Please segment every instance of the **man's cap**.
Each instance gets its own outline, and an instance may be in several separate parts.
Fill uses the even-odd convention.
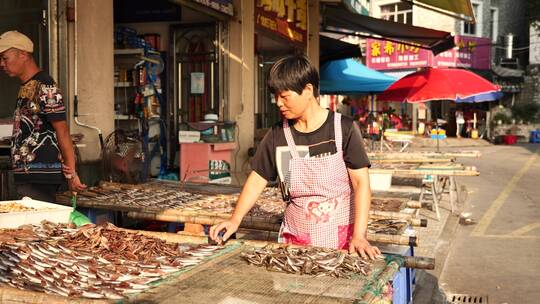
[[[33,52],[33,42],[25,35],[17,31],[9,31],[0,35],[0,53],[2,53],[10,48],[14,48],[31,53]]]

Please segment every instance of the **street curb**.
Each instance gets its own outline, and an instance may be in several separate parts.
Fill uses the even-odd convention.
[[[443,271],[448,257],[452,242],[455,238],[458,225],[459,221],[459,216],[450,213],[441,234],[437,245],[435,251],[435,268],[431,273],[438,278]]]
[[[459,221],[459,217],[451,213],[448,217],[437,242],[435,250],[435,266],[434,270],[421,271],[417,271],[417,277],[416,279],[417,285],[413,294],[413,302],[420,304],[441,304],[446,303],[446,296],[439,285],[439,278],[445,267],[446,263],[452,243],[455,237]]]

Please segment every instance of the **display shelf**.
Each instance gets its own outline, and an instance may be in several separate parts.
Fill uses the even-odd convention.
[[[115,119],[118,120],[137,120],[137,118],[131,115],[117,114],[115,114]]]
[[[140,48],[135,48],[137,49],[115,49],[114,51],[114,55],[144,55],[144,49]]]
[[[125,88],[136,87],[136,85],[135,85],[131,82],[115,82],[114,85],[115,88]]]

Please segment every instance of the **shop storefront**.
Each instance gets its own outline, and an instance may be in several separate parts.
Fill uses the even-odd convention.
[[[377,39],[367,39],[366,66],[393,76],[402,77],[424,67],[452,67],[470,69],[479,73],[483,71],[491,72],[491,41],[487,38],[463,36],[455,36],[455,47],[436,55],[430,51],[416,46],[396,42]],[[448,122],[447,128],[448,134],[455,134],[455,118],[456,104],[448,101],[429,102],[425,105],[378,102],[376,110],[381,111],[386,108],[392,107],[400,110],[402,116],[410,118],[409,129],[416,130],[419,122],[427,123],[434,119],[439,118]],[[472,113],[477,112],[477,119],[485,119],[486,104],[467,106]]]
[[[185,155],[178,154],[179,131],[205,131],[202,139],[210,139],[214,142],[234,141],[225,134],[221,137],[221,122],[226,122],[228,101],[224,93],[227,81],[225,74],[225,60],[222,50],[227,47],[228,21],[234,13],[232,1],[135,1],[115,0],[114,5],[115,47],[115,129],[125,129],[134,128],[144,132],[141,126],[141,117],[148,125],[147,137],[151,138],[157,136],[161,137],[162,147],[166,150],[167,168],[174,167]],[[151,175],[155,175],[164,168],[163,155],[152,155]],[[210,123],[204,126],[197,124],[202,122]]]
[[[277,58],[290,54],[297,53],[305,53],[307,46],[307,29],[308,9],[306,0],[297,0],[284,3],[282,6],[276,5],[271,1],[256,1],[255,10],[255,26],[256,84],[255,123],[256,137],[262,136],[265,130],[273,125],[280,119],[278,109],[275,104],[274,98],[269,92],[266,84],[268,71]]]

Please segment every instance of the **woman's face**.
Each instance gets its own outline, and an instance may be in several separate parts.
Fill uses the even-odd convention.
[[[275,95],[276,103],[279,109],[282,116],[286,119],[296,119],[302,116],[305,111],[308,107],[311,101],[310,97],[314,95],[313,94],[312,86],[309,83],[300,95],[294,91],[283,91]]]

